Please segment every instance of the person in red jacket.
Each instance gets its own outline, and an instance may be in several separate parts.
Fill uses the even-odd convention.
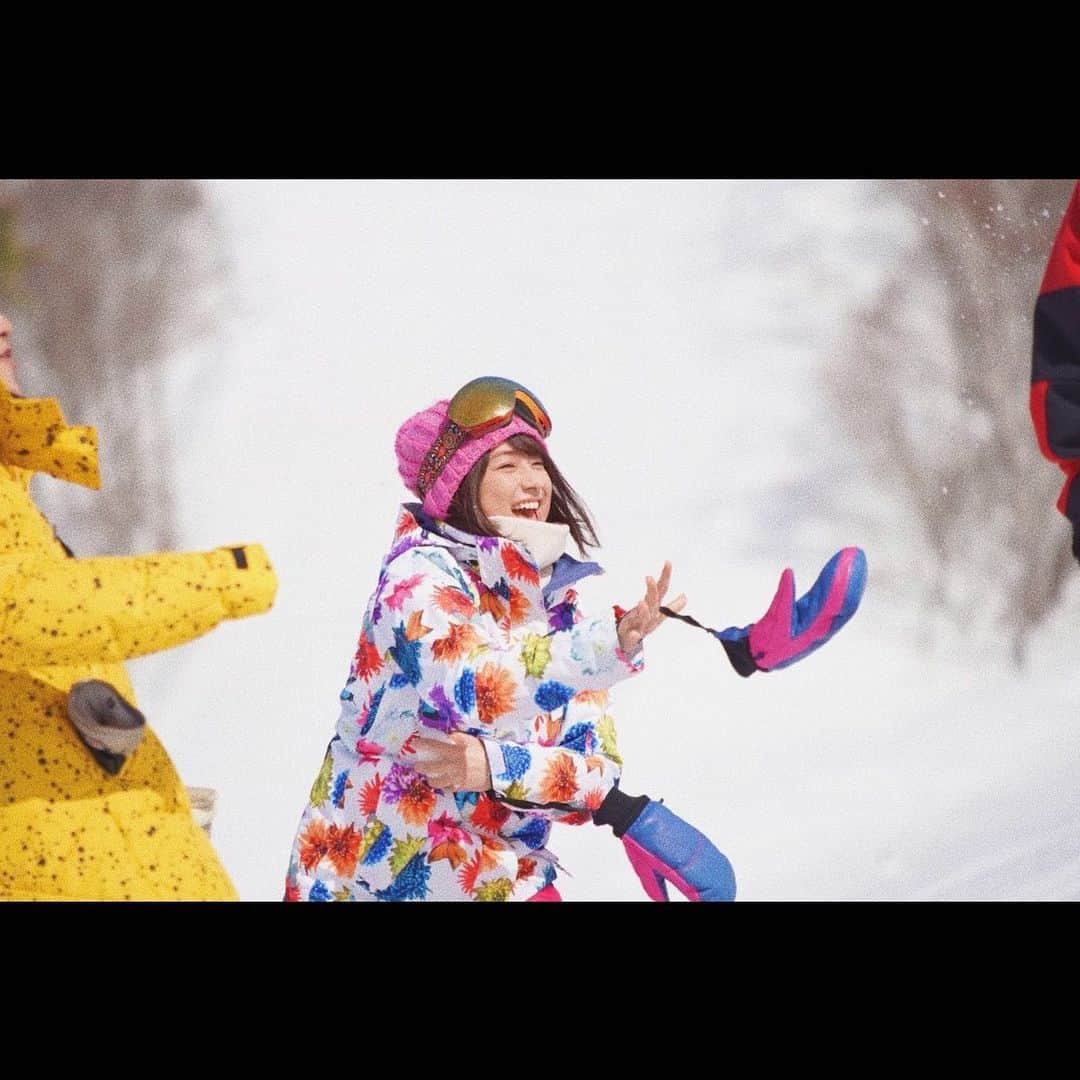
[[[1033,338],[1032,383],[1030,394],[1031,413],[1040,449],[1047,458],[1061,467],[1066,479],[1056,506],[1071,522],[1073,529],[1073,553],[1080,560],[1080,484],[1073,483],[1080,470],[1080,186],[1077,182],[1051,251],[1035,308]]]

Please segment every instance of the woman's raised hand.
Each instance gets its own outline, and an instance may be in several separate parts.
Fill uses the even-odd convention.
[[[647,576],[645,597],[618,621],[618,637],[623,653],[630,654],[637,649],[644,637],[655,630],[666,618],[659,610],[670,583],[671,563],[666,561],[658,580]],[[666,606],[678,614],[686,605],[686,596],[681,594]]]

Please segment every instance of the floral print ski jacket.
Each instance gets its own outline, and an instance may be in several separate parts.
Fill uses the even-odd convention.
[[[628,660],[619,647],[614,614],[592,619],[579,612],[573,583],[601,568],[563,555],[543,589],[537,566],[525,546],[503,538],[472,536],[426,519],[417,503],[401,507],[394,540],[365,613],[361,634],[341,701],[341,714],[295,838],[286,884],[286,900],[527,900],[555,878],[556,861],[546,847],[552,822],[586,823],[621,773],[613,720],[607,711],[609,687],[643,668],[641,650]],[[482,738],[490,765],[494,788],[486,792],[446,792],[430,787],[410,763],[415,736],[464,731]]]

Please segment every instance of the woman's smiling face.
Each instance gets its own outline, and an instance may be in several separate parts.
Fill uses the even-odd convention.
[[[503,443],[491,451],[486,470],[480,484],[478,498],[480,509],[488,518],[495,516],[519,517],[530,520],[547,521],[551,506],[552,484],[537,446],[535,452],[516,449],[508,443]]]

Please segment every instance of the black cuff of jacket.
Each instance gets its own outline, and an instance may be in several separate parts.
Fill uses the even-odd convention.
[[[610,825],[616,837],[621,837],[633,824],[651,800],[646,796],[630,796],[613,787],[600,806],[593,813],[593,822],[597,825]]]
[[[740,676],[748,677],[759,669],[752,657],[749,644],[749,635],[735,641],[720,639],[729,660],[735,670]]]

